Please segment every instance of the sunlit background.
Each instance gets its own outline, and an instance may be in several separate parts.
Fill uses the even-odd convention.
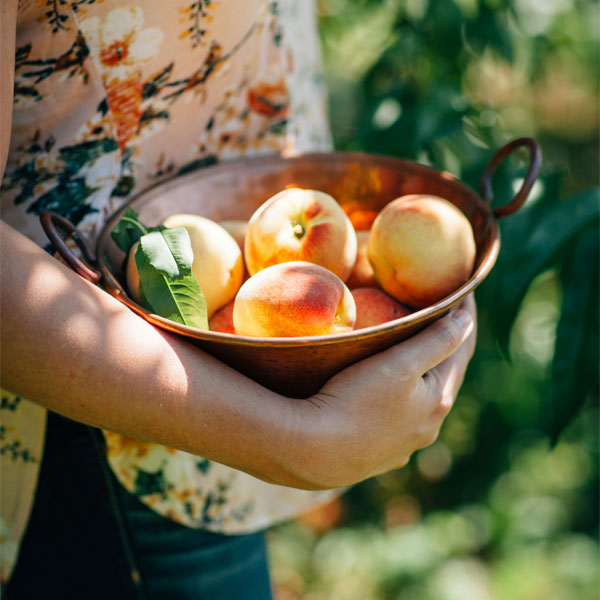
[[[588,0],[321,0],[318,5],[335,148],[400,156],[451,172],[476,189],[483,169],[493,152],[513,137],[533,136],[541,143],[544,155],[543,173],[524,208],[501,221],[502,252],[491,275],[478,290],[479,328],[478,347],[456,404],[435,444],[415,454],[407,467],[357,485],[341,499],[271,532],[270,549],[277,600],[597,600],[599,596],[598,499],[598,276],[599,22],[598,3]],[[527,167],[525,153],[506,160],[494,179],[496,202],[505,204],[519,186]]]

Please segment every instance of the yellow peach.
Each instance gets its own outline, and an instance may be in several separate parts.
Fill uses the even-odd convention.
[[[230,234],[215,222],[195,215],[179,214],[166,218],[163,224],[168,227],[185,227],[190,236],[194,258],[192,270],[197,279],[206,299],[207,305],[207,316],[210,318],[214,312],[232,300],[240,287],[244,276],[244,266],[240,248]],[[127,258],[126,269],[127,288],[132,298],[139,302],[139,276],[135,259],[135,253],[138,246],[138,241],[132,247]]]
[[[248,221],[244,220],[225,220],[221,221],[218,221],[218,224],[224,228],[235,240],[243,254],[244,247],[244,243],[246,235],[248,228]]]
[[[305,261],[320,265],[330,270],[344,281],[348,278],[355,262],[357,247],[356,234],[350,221],[339,204],[328,194],[314,190],[295,188],[288,188],[272,197],[260,206],[250,219],[246,237],[244,254],[248,271],[252,276],[268,266],[291,261]]]
[[[139,303],[139,275],[135,259],[135,254],[139,245],[139,242],[135,242],[130,249],[127,258],[125,270],[127,289],[131,297]]]
[[[389,203],[378,215],[371,230],[368,247],[368,256],[378,282],[387,293],[404,303],[414,307],[424,307],[435,303],[450,294],[467,281],[473,269],[476,253],[476,246],[471,225],[465,215],[453,204],[442,198],[430,195],[415,194],[401,197]]]
[[[237,334],[248,336],[271,337],[311,336],[346,332],[352,330],[356,316],[355,304],[350,292],[341,279],[324,267],[303,261],[291,261],[267,267],[248,279],[241,287],[235,299],[233,313],[234,328]]]
[[[189,232],[194,258],[192,270],[197,279],[206,299],[208,317],[210,318],[214,312],[229,302],[233,300],[242,283],[244,275],[244,266],[241,251],[235,239],[219,224],[209,219],[197,215],[181,213],[169,216],[161,223],[167,227],[183,227]]]
[[[247,270],[244,257],[244,244],[246,235],[248,228],[248,220],[224,220],[217,223],[227,230],[237,243],[242,253],[242,260],[244,267],[244,273],[243,282],[249,277]]]

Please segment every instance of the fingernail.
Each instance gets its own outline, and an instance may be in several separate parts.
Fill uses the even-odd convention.
[[[472,326],[473,322],[472,316],[468,311],[461,309],[456,309],[451,313],[451,317],[458,322],[460,326],[466,330]]]

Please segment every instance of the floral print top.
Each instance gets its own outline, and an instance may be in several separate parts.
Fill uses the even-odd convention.
[[[264,153],[323,151],[331,147],[320,69],[319,47],[312,2],[308,0],[154,0],[19,0],[13,118],[9,158],[2,184],[1,206],[3,219],[42,246],[48,245],[37,216],[47,208],[68,217],[92,241],[107,218],[132,195],[161,180],[219,161]],[[249,532],[292,516],[316,502],[329,498],[333,492],[315,493],[270,485],[246,474],[187,453],[105,432],[108,460],[121,483],[155,511],[184,525],[228,533]],[[0,409],[0,456],[3,480],[0,511],[0,541],[2,580],[6,580],[15,561],[35,489],[43,445],[45,411],[39,405],[2,390]]]

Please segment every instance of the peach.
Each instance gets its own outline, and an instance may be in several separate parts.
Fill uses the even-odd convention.
[[[245,259],[249,274],[254,275],[264,268],[277,264],[292,261],[305,261],[327,268],[344,281],[348,278],[355,262],[357,249],[356,234],[349,219],[334,198],[320,191],[296,188],[289,188],[273,196],[260,206],[250,219],[245,242]]]
[[[248,279],[241,287],[235,299],[233,313],[234,328],[237,334],[246,336],[275,337],[310,336],[340,333],[352,330],[356,317],[355,305],[351,293],[340,278],[324,267],[303,261],[291,261],[267,267]]]
[[[356,231],[357,239],[357,256],[355,264],[346,284],[351,290],[355,288],[366,287],[378,288],[379,286],[372,267],[368,259],[367,251],[368,247],[369,231],[361,231]]]
[[[182,227],[186,228],[190,236],[194,258],[192,269],[206,298],[207,308],[207,316],[210,318],[214,312],[229,302],[233,300],[242,283],[244,275],[244,266],[241,251],[235,239],[219,224],[209,219],[193,214],[175,214],[165,219],[162,224],[168,227]]]
[[[248,221],[244,220],[225,220],[217,222],[235,239],[243,254],[244,247],[244,243],[248,227]]]
[[[423,307],[433,304],[450,294],[467,281],[473,269],[476,253],[476,247],[471,225],[465,215],[455,206],[445,199],[431,195],[415,194],[401,197],[391,202],[380,212],[372,227],[368,247],[368,256],[378,282],[385,291],[398,300],[413,307]]]
[[[242,260],[244,267],[244,273],[243,282],[250,276],[248,275],[244,257],[244,244],[246,235],[248,228],[248,220],[224,220],[218,222],[236,241],[242,253]]]
[[[189,232],[194,258],[192,269],[206,298],[207,308],[207,316],[210,318],[214,312],[229,302],[233,300],[242,283],[244,275],[244,264],[239,246],[230,234],[222,227],[215,222],[200,216],[191,214],[177,214],[166,218],[162,224],[168,227],[183,227]],[[133,298],[139,301],[138,287],[139,277],[134,257],[136,245],[129,253],[126,269],[128,289]]]
[[[356,308],[356,316],[355,329],[360,329],[380,324],[406,316],[411,314],[411,310],[394,299],[380,289],[370,287],[355,288],[351,292],[355,302]]]
[[[213,314],[209,321],[209,330],[219,332],[232,334],[236,334],[233,322],[233,312],[234,302],[233,300]]]
[[[129,251],[125,267],[125,272],[127,287],[130,296],[139,303],[139,275],[135,259],[135,254],[139,245],[139,241],[133,244]]]
[[[353,226],[356,231],[367,231],[371,228],[374,221],[378,214],[378,211],[372,210],[356,209],[347,213],[350,220]]]

